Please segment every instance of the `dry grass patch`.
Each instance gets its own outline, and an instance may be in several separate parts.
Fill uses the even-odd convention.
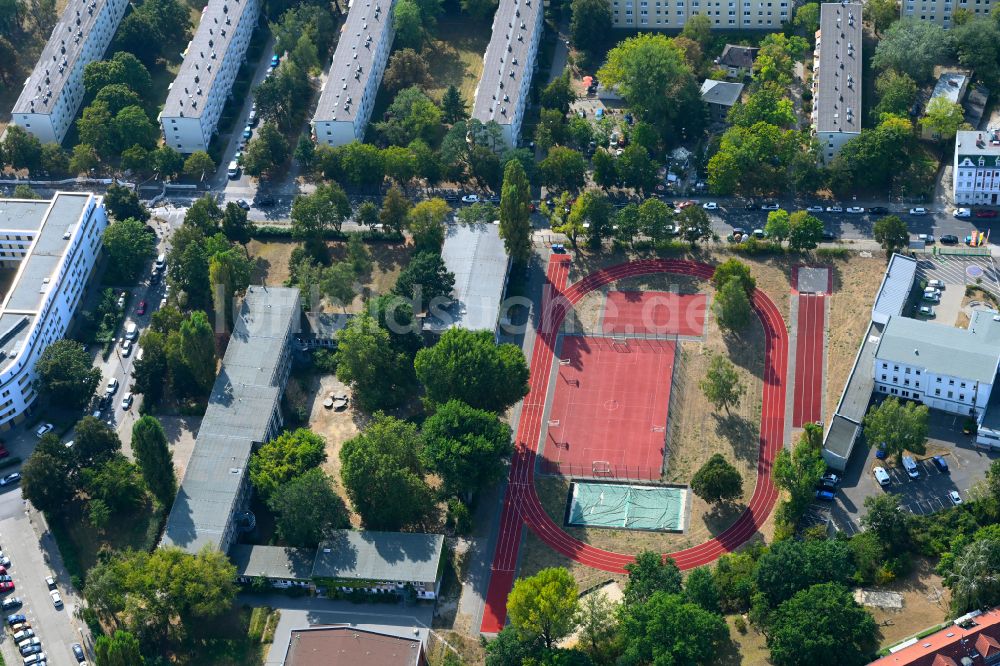
[[[442,16],[435,31],[437,38],[431,41],[422,52],[428,63],[431,80],[423,87],[428,95],[439,102],[448,86],[454,85],[458,88],[468,108],[471,108],[476,88],[481,77],[483,65],[483,56],[490,39],[490,26],[486,23],[478,23],[464,16]]]
[[[716,666],[765,666],[770,664],[769,653],[764,635],[754,630],[747,620],[743,619],[744,633],[737,629],[737,619],[742,616],[734,615],[725,617],[729,630],[729,640],[723,644],[713,663]]]
[[[941,577],[934,572],[934,565],[929,559],[922,558],[914,558],[913,569],[909,575],[894,582],[874,589],[881,591],[897,592],[903,596],[903,606],[901,610],[886,610],[870,607],[866,609],[871,612],[882,633],[881,647],[889,647],[911,636],[948,619],[950,594],[943,586]]]

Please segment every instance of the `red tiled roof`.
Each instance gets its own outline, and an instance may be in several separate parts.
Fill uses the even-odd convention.
[[[974,623],[966,629],[952,624],[935,633],[917,640],[914,644],[873,662],[868,666],[961,666],[963,657],[971,658],[973,666],[985,666],[984,656],[994,656],[1000,653],[1000,608],[988,611],[974,618]]]

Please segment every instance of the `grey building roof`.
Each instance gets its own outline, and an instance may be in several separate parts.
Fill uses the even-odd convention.
[[[841,458],[846,459],[850,457],[855,442],[861,431],[861,425],[838,414],[835,415],[829,428],[824,443],[824,448]]]
[[[13,113],[50,113],[67,82],[86,44],[89,35],[108,0],[70,0],[58,20],[38,60],[13,108]]]
[[[528,53],[536,29],[540,29],[539,15],[543,10],[543,0],[501,0],[492,24],[492,37],[485,53],[483,71],[477,89],[471,116],[485,123],[492,120],[502,125],[510,124],[513,117],[513,110],[518,107],[522,80],[524,76],[530,77],[535,62],[528,62]]]
[[[960,103],[967,86],[969,78],[967,74],[957,71],[948,71],[941,74],[938,78],[928,102],[932,99],[940,97],[944,98],[955,104]]]
[[[860,132],[861,127],[862,49],[862,5],[858,3],[823,3],[821,9],[819,39],[819,66],[818,89],[814,97],[814,114],[817,132]]]
[[[301,580],[309,580],[316,555],[316,549],[237,544],[231,548],[229,555],[237,569],[237,576],[255,577],[260,576],[272,579]]]
[[[876,354],[876,359],[894,361],[924,368],[931,373],[956,377],[989,384],[993,383],[1000,360],[1000,321],[994,320],[992,312],[976,311],[968,329],[898,316],[892,317],[884,330]]]
[[[731,107],[739,101],[744,85],[741,83],[736,83],[706,79],[701,86],[701,95],[703,100],[709,104],[714,104]]]
[[[872,373],[875,356],[883,330],[883,325],[875,322],[871,322],[861,344],[829,429],[825,433],[823,445],[825,449],[845,460],[850,457],[851,451],[858,434],[857,428],[864,418],[874,387],[874,379]]]
[[[313,118],[314,122],[335,120],[352,122],[355,118],[369,78],[372,74],[376,45],[381,44],[384,33],[391,29],[393,0],[353,0],[341,31],[330,69],[327,82],[323,89]]]
[[[305,315],[308,326],[308,334],[315,338],[322,339],[334,339],[339,331],[347,327],[351,320],[355,315],[351,313],[342,313],[308,312]]]
[[[426,319],[425,329],[440,331],[456,326],[472,330],[495,330],[506,283],[509,260],[503,241],[499,235],[499,226],[495,224],[476,224],[472,225],[450,224],[447,228],[442,254],[447,269],[455,274],[454,301],[439,317]]]
[[[312,578],[329,578],[347,580],[418,582],[429,582],[437,580],[444,539],[443,535],[438,534],[337,530],[330,539],[320,543],[312,573]]]
[[[759,48],[738,45],[726,44],[722,53],[718,60],[718,64],[729,67],[750,69],[759,51]]]
[[[955,148],[957,164],[961,165],[965,159],[973,160],[972,165],[977,165],[979,157],[988,157],[992,159],[985,161],[986,166],[1000,165],[1000,130],[990,128],[985,131],[969,131],[963,130],[957,132]]]
[[[883,323],[891,316],[897,316],[901,314],[908,298],[916,275],[917,263],[914,258],[895,253],[890,260],[873,307],[873,317],[881,318]]]
[[[51,202],[47,200],[34,200],[0,199],[0,233],[9,231],[14,232],[20,231],[37,232],[40,227]]]
[[[184,59],[173,82],[160,115],[164,117],[183,117],[198,118],[204,113],[209,94],[234,37],[242,15],[252,3],[247,0],[210,0],[203,11],[198,27],[184,54]]]
[[[279,374],[284,345],[300,321],[298,289],[253,286],[248,288],[206,410],[188,466],[167,520],[163,538],[163,545],[174,545],[195,553],[207,544],[217,547],[236,508],[247,465],[254,445],[266,441],[268,424],[279,408],[282,389]]]

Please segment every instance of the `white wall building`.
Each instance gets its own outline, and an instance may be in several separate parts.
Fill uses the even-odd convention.
[[[956,136],[953,166],[953,195],[955,204],[980,205],[997,205],[1000,192],[1000,129],[990,128],[986,131],[959,131]]]
[[[829,162],[846,142],[859,135],[861,128],[862,42],[862,5],[858,3],[825,3],[821,5],[820,28],[816,34],[816,45],[814,53],[812,129],[820,144],[820,157],[823,162]]]
[[[394,32],[392,25],[394,0],[352,0],[334,55],[326,84],[321,94],[312,122],[313,131],[317,142],[332,146],[339,146],[363,139],[393,42]]]
[[[36,399],[34,364],[47,346],[63,337],[79,303],[101,247],[102,234],[108,223],[102,197],[86,193],[57,193],[51,201],[0,199],[0,263],[7,269],[16,269],[16,275],[0,306],[0,430],[5,430],[24,420],[26,411]]]
[[[613,26],[617,28],[682,28],[691,16],[704,15],[711,19],[713,27],[728,29],[776,29],[790,20],[795,4],[793,0],[611,0]]]
[[[210,0],[203,12],[193,39],[188,45],[179,72],[172,84],[159,119],[166,144],[185,154],[207,149],[216,130],[221,113],[243,61],[259,17],[260,4],[258,0]]]
[[[502,0],[493,19],[491,40],[484,55],[483,72],[475,93],[472,116],[484,123],[494,120],[501,127],[506,143],[510,146],[517,145],[526,106],[543,26],[544,9],[542,0]]]
[[[993,0],[902,0],[900,4],[900,17],[933,22],[938,24],[945,28],[951,27],[953,14],[958,9],[967,10],[972,13],[974,18],[985,18],[989,17],[993,4]]]
[[[70,126],[84,97],[83,72],[87,64],[102,58],[128,5],[128,0],[70,0],[54,29],[12,110],[12,122],[34,135],[43,143],[61,142]]]

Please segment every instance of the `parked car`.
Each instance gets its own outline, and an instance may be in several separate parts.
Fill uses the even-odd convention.
[[[717,210],[719,205],[715,202],[704,202],[706,203],[702,204],[703,209],[708,210]]]
[[[833,501],[835,498],[835,493],[828,490],[817,490],[814,497],[818,500],[827,501]]]
[[[744,206],[745,211],[746,210],[757,210],[761,207],[758,204],[752,201],[748,201]]]
[[[462,196],[461,201],[464,203],[468,203],[470,204],[479,202],[479,197],[475,194],[470,194]]]
[[[44,652],[40,652],[40,653],[29,656],[24,659],[25,666],[44,666],[47,664],[46,657]]]
[[[11,566],[11,562],[9,558],[0,550],[0,562],[4,567],[9,569]]]
[[[121,406],[124,411],[126,411],[130,409],[133,403],[134,397],[130,391],[124,394],[121,402]]]
[[[939,455],[936,455],[931,458],[933,463],[941,472],[948,473],[949,469],[948,464],[944,457]]]
[[[40,645],[41,643],[40,639],[36,635],[31,637],[26,637],[17,642],[18,648],[22,650],[23,655],[23,648],[34,645]]]
[[[2,445],[0,445],[0,459],[5,458],[10,456],[10,452]]]
[[[844,209],[838,205],[835,205],[826,207],[826,212],[831,213],[842,213]]]
[[[823,206],[817,205],[811,205],[813,206],[808,206],[805,210],[808,212],[823,212],[824,210]]]
[[[565,254],[566,250],[563,244],[556,243],[551,246],[552,252],[556,254]]]
[[[280,62],[280,58],[277,54],[273,55],[269,64],[273,67],[277,67]]]
[[[64,606],[59,591],[54,590],[49,593],[55,608],[60,609]]]
[[[34,635],[33,629],[24,629],[23,631],[17,632],[13,635],[13,639],[17,642],[25,638],[29,638]]]
[[[836,233],[830,230],[824,230],[821,237],[823,241],[835,241],[838,237]]]
[[[71,647],[73,652],[76,659],[79,663],[83,663],[85,660],[85,654],[82,647],[80,643],[74,643]]]
[[[949,500],[953,503],[952,504],[956,506],[961,505],[963,501],[958,491],[953,490],[948,493]]]
[[[846,212],[850,214],[862,214],[866,211],[863,207],[854,206],[846,208]]]
[[[254,204],[259,207],[265,207],[274,205],[276,201],[274,197],[268,194],[262,194],[258,192],[254,199]]]
[[[52,576],[47,576],[44,580],[46,584],[48,590],[52,591],[57,589],[57,584]]]
[[[0,603],[0,607],[3,610],[15,610],[21,607],[23,603],[19,597],[11,597],[4,600]]]
[[[20,648],[20,654],[24,657],[41,653],[42,649],[40,642],[33,644],[29,644],[24,646]],[[36,641],[37,639],[31,639]]]
[[[147,301],[144,299],[139,302],[139,303],[136,311],[137,315],[145,315],[147,308]]]
[[[923,300],[930,302],[935,304],[940,302],[940,293],[925,293],[923,296]]]
[[[909,209],[909,215],[914,216],[923,216],[928,213],[927,209],[923,207],[914,207]]]
[[[953,212],[953,216],[957,218],[967,218],[971,217],[971,209],[967,208],[958,208]]]
[[[244,129],[242,133],[242,138],[246,140],[250,139],[252,135],[252,129],[248,124]]]
[[[955,235],[947,234],[949,235],[943,235],[940,239],[941,244],[956,244],[959,242],[959,238]]]
[[[18,472],[14,472],[0,478],[0,487],[4,487],[18,483],[21,479],[21,474]]]
[[[124,339],[121,344],[122,355],[125,357],[129,356],[132,350],[132,340]]]
[[[35,434],[37,438],[41,439],[44,435],[53,430],[53,425],[49,423],[43,423],[35,430]]]
[[[771,211],[780,210],[780,205],[776,202],[769,202],[762,205],[761,208],[762,210]]]
[[[943,289],[945,285],[942,280],[938,279],[929,279],[926,285],[930,288],[934,288],[939,290]]]
[[[238,199],[236,203],[238,207],[246,211],[249,211],[251,207],[247,201],[243,199]]]
[[[26,616],[22,614],[12,614],[8,615],[6,620],[9,626],[12,626],[19,623],[26,622]]]
[[[764,229],[759,228],[755,228],[752,233],[755,238],[759,239],[763,239],[766,237],[766,233]]]
[[[922,241],[926,244],[933,244],[935,241],[935,237],[931,234],[927,234],[923,233],[918,235],[918,239]]]
[[[882,466],[878,466],[873,469],[874,476],[878,483],[883,487],[889,485],[890,481],[890,478],[886,470]]]
[[[975,217],[980,218],[995,218],[998,214],[997,210],[991,209],[980,209],[975,212]]]
[[[835,473],[831,472],[827,472],[822,478],[821,476],[821,481],[829,483],[835,486],[840,484],[841,477]]]
[[[919,307],[919,314],[926,317],[931,318],[935,318],[935,312],[933,306],[923,305]]]
[[[902,456],[901,463],[908,476],[912,479],[920,478],[919,470],[914,459],[910,456]]]
[[[106,394],[111,397],[118,389],[119,383],[117,378],[113,377],[108,380],[106,387]]]
[[[881,206],[873,206],[868,209],[868,213],[875,215],[883,215],[888,214],[889,210],[887,207]]]

